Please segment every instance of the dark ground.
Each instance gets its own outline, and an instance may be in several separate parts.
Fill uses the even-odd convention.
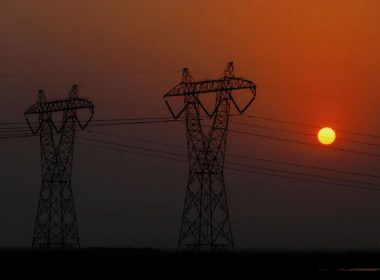
[[[206,253],[201,254],[172,252],[147,249],[114,249],[90,248],[77,251],[56,252],[47,252],[24,250],[0,250],[0,279],[11,279],[9,275],[17,276],[22,275],[31,279],[35,277],[48,276],[52,279],[90,276],[92,278],[96,276],[102,279],[198,279],[202,278],[215,279],[268,279],[260,277],[254,277],[258,274],[278,273],[282,275],[295,275],[309,273],[318,276],[335,276],[339,274],[343,276],[355,274],[362,278],[363,274],[379,277],[380,272],[362,272],[363,268],[367,269],[380,268],[380,252],[274,252],[250,252],[220,253],[216,254]]]

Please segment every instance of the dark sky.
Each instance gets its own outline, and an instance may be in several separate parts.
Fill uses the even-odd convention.
[[[195,79],[219,77],[228,61],[235,61],[236,73],[253,80],[258,86],[258,96],[247,114],[323,126],[330,126],[339,131],[346,130],[380,135],[378,109],[379,102],[380,74],[380,3],[376,0],[315,1],[293,0],[186,1],[166,0],[103,1],[99,0],[67,1],[23,1],[0,0],[0,86],[0,122],[23,122],[23,113],[36,99],[38,89],[44,88],[49,98],[66,98],[70,85],[79,83],[80,94],[95,102],[97,119],[135,117],[170,116],[161,97],[181,80],[177,70],[189,66]],[[380,193],[376,192],[230,171],[225,173],[233,234],[238,248],[347,249],[352,248],[380,248]],[[147,246],[159,248],[172,248],[176,246],[187,179],[187,165],[169,161],[76,145],[75,150],[73,185],[82,246]],[[37,138],[0,140],[0,167],[2,180],[0,192],[0,246],[30,246],[40,185],[39,142]],[[380,166],[378,157],[229,133],[228,152],[325,167],[377,174]],[[181,145],[186,144],[184,123],[161,124],[98,128],[103,132]],[[354,140],[380,144],[378,138],[339,133],[334,147],[380,154],[380,149],[375,146],[349,143],[342,140]],[[317,144],[315,136],[299,135],[231,124],[231,128]],[[316,134],[316,128],[289,125],[254,119],[241,119],[246,123]],[[184,150],[121,139],[91,135],[81,132],[84,136],[182,153]],[[247,161],[247,163],[271,167],[280,167],[264,163]],[[324,172],[287,168],[294,171],[307,171],[330,176]],[[332,175],[351,180],[356,178],[340,174]],[[379,184],[376,180],[357,178]]]

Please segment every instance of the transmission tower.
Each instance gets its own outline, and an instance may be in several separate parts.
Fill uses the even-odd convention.
[[[76,218],[71,180],[74,142],[77,125],[80,129],[84,130],[93,117],[94,111],[94,106],[90,101],[78,97],[78,89],[75,84],[71,90],[67,99],[63,100],[48,101],[44,92],[41,89],[38,94],[38,101],[28,109],[25,113],[26,120],[31,130],[34,135],[39,135],[40,139],[42,182],[36,218],[32,243],[33,248],[60,249],[80,248],[77,218]],[[89,117],[85,120],[80,120],[78,116],[77,111],[86,109],[89,110]],[[62,115],[62,119],[55,122],[53,119],[54,114]],[[31,121],[32,115],[37,115],[38,121],[35,122]]]
[[[235,77],[233,63],[229,62],[221,78],[214,80],[206,80],[195,82],[187,68],[183,69],[182,81],[164,96],[166,104],[173,117],[177,120],[184,112],[187,134],[189,169],[189,174],[180,232],[178,242],[178,248],[197,250],[227,250],[235,248],[231,229],[224,178],[224,164],[231,102],[240,114],[248,108],[255,98],[256,94],[256,85],[251,81]],[[246,89],[253,95],[248,102],[240,109],[234,97],[234,91]],[[213,110],[209,112],[200,100],[199,94],[216,93],[216,98]],[[184,105],[179,112],[175,113],[168,101],[170,97],[184,96]],[[206,115],[211,121],[211,127],[208,132],[203,129],[205,125],[202,121]]]

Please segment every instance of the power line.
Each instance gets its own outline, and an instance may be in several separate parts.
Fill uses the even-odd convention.
[[[185,119],[183,118],[179,118],[175,119],[164,117],[158,117],[156,118],[146,118],[126,119],[113,119],[103,120],[104,123],[97,123],[89,125],[91,126],[110,126],[129,125],[146,124],[165,123],[182,121]],[[211,118],[207,117],[203,117],[199,119],[202,120],[208,120]],[[120,123],[116,121],[121,120]],[[232,116],[236,116],[234,115],[229,115]],[[125,122],[122,120],[126,120]],[[98,121],[101,122],[101,120]]]
[[[120,121],[120,123],[114,125],[140,124],[141,123],[154,123],[153,120],[168,120],[174,121],[167,117],[144,117],[140,118],[136,117],[137,118],[126,118],[104,119],[97,119],[92,122],[113,122]],[[262,116],[252,115],[247,115],[246,118],[251,118],[280,123],[309,127],[319,129],[322,127],[320,126],[299,122],[288,121],[271,118]],[[355,131],[341,130],[335,130],[338,132],[363,136],[367,137],[380,138],[380,136],[378,135]],[[25,122],[0,122],[0,126],[13,125],[25,125]],[[283,129],[277,128],[272,128],[275,130],[292,133],[307,135],[312,135],[306,133]],[[380,144],[376,144],[372,143],[353,140],[344,139],[344,141],[348,141],[363,144],[371,145],[375,146],[379,146]],[[241,116],[243,115],[237,114],[232,114],[229,116]],[[271,128],[264,126],[260,127],[269,129]],[[254,126],[250,124],[245,124],[243,125]],[[203,119],[208,119],[208,117],[204,117]],[[148,120],[152,120],[152,122],[148,122]],[[135,121],[130,123],[129,121]],[[147,121],[145,122],[139,122],[141,121]],[[260,125],[254,125],[257,127]],[[238,124],[243,124],[242,122]]]
[[[332,150],[335,150],[343,152],[353,153],[358,154],[375,157],[380,157],[380,154],[373,153],[369,152],[365,152],[354,150],[341,148],[324,146],[323,147],[319,145],[307,142],[296,140],[289,139],[275,136],[271,136],[260,134],[253,133],[237,130],[230,129],[231,132],[236,133],[253,136],[263,138],[292,143],[306,145],[321,148]]]
[[[311,165],[302,164],[276,160],[269,159],[257,157],[247,156],[243,155],[239,155],[228,153],[228,155],[235,157],[248,159],[258,161],[271,163],[288,166],[300,168],[313,169],[323,171],[336,173],[348,175],[360,176],[374,178],[380,179],[380,176],[375,175],[366,173],[336,169],[322,167]]]
[[[283,173],[287,173],[288,174],[308,177],[312,177],[320,179],[320,178],[335,181],[355,183],[370,185],[380,187],[380,185],[371,182],[367,182],[359,180],[339,178],[335,177],[320,175],[302,172],[293,171],[276,168],[265,167],[248,164],[240,163],[236,162],[226,161],[226,164],[245,167],[262,170],[267,171]],[[131,145],[129,144],[122,144],[109,141],[106,141],[89,138],[83,137],[77,137],[84,140],[85,140],[103,144],[130,148],[144,151],[158,153],[178,157],[184,158],[187,156],[184,154],[175,153],[161,150]]]
[[[165,117],[143,117],[137,118],[137,117],[135,118],[123,118],[105,119],[97,119],[92,121],[97,122],[106,122],[123,121],[136,121],[153,120],[168,120],[171,118]]]
[[[342,187],[357,189],[361,189],[373,191],[380,191],[379,188],[347,184],[335,182],[331,182],[320,180],[316,180],[308,178],[303,178],[292,176],[264,172],[245,169],[226,167],[227,170],[235,171],[268,176],[284,178],[289,179],[323,184],[334,185]],[[166,159],[184,163],[188,161],[175,158],[166,157],[144,153],[139,152],[129,151],[123,149],[119,149],[111,147],[97,145],[80,142],[78,144],[86,146],[93,147],[100,149],[112,150],[115,151],[146,156],[148,157],[152,157],[160,159]]]
[[[286,129],[278,128],[267,126],[261,125],[257,125],[245,123],[233,121],[231,121],[231,123],[257,128],[265,129],[270,130],[276,131],[283,132],[300,135],[309,136],[315,137],[315,134],[311,133],[302,132]],[[380,148],[380,144],[373,143],[360,141],[347,139],[339,137],[339,141],[349,142],[359,144],[374,146],[379,146]]]
[[[103,119],[96,119],[91,121],[97,123],[95,124],[91,124],[92,126],[96,125],[126,125],[131,124],[131,125],[135,124],[154,123],[167,122],[172,121],[174,120],[172,118],[164,117],[143,117],[137,118],[125,118]],[[25,126],[25,122],[1,122],[0,126],[6,126],[4,127],[0,127],[0,129],[29,129],[27,128],[29,127]],[[10,127],[6,127],[9,125],[24,125],[24,127]],[[176,121],[185,120],[183,119],[185,118],[179,118],[175,120],[174,121]],[[209,119],[209,117],[204,117],[200,119],[202,120]],[[37,122],[29,122],[32,124],[39,124],[38,120]],[[104,122],[99,124],[98,122]],[[229,115],[232,116],[237,116],[235,115]],[[113,122],[117,123],[113,124]]]
[[[141,117],[127,118],[123,118],[103,119],[95,119],[91,121],[94,122],[106,122],[125,121],[137,121],[156,120],[170,120],[170,118],[162,116],[163,117],[155,116],[153,117]],[[15,125],[24,125],[26,128],[25,123],[25,122],[0,122],[0,126]],[[29,122],[32,124],[39,124],[38,120],[34,122]]]
[[[181,119],[174,120],[166,117],[153,117],[149,118],[125,118],[107,119],[103,119],[93,120],[94,124],[91,124],[91,126],[110,126],[129,125],[146,124],[159,123],[163,123],[176,121],[183,120]],[[255,125],[239,122],[232,121],[235,124],[264,129],[283,132],[302,135],[309,136],[315,136],[314,134],[295,131],[291,130],[272,127],[260,125]],[[0,127],[0,133],[5,132],[25,132],[30,130],[26,127]],[[340,137],[340,141],[353,142],[351,143],[363,144],[373,146],[380,146],[380,144],[373,143],[354,140],[346,139],[341,139]],[[25,124],[23,123],[1,123],[0,125],[13,124]]]
[[[302,141],[289,139],[280,137],[261,134],[246,132],[247,131],[236,130],[230,129],[231,132],[237,133],[264,138],[281,141],[298,144],[306,145],[311,146],[344,152],[359,154],[363,155],[376,157],[380,157],[380,154],[349,149],[340,148],[334,147],[323,147],[319,145]],[[113,122],[109,120],[111,122],[95,123],[90,126],[111,126],[130,125],[149,124],[162,123],[177,122],[181,120],[177,119],[158,119],[156,120],[145,120],[137,121],[117,122]],[[20,129],[19,127],[14,129]]]
[[[99,123],[92,124],[92,126],[116,126],[123,125],[146,124],[159,123],[176,122],[181,120],[183,119],[167,119],[162,118],[155,120],[137,121],[131,122],[133,121],[123,122],[116,122],[114,123],[113,124],[112,120],[107,120],[107,123],[97,124]],[[281,129],[270,127],[257,125],[257,127],[265,128],[268,129],[275,130],[292,133],[314,136],[313,134],[310,134],[288,130]],[[335,149],[341,151],[370,155],[374,156],[375,154],[371,153],[352,150],[348,149],[330,147],[326,147],[324,148]],[[374,146],[380,146],[380,144],[366,142],[346,139],[340,139],[343,141],[351,142],[360,144],[364,144]],[[312,145],[317,147],[321,147],[320,145],[294,140],[295,142],[299,142],[299,144],[305,144]],[[292,140],[289,139],[287,140],[283,140],[288,142]],[[209,119],[206,117],[202,119]],[[273,137],[273,139],[279,137]],[[112,122],[112,123],[108,123],[108,122]],[[376,155],[376,156],[380,156],[380,155]],[[250,124],[245,124],[248,125]],[[235,130],[230,130],[233,131]]]
[[[172,144],[168,143],[165,143],[157,141],[148,140],[135,137],[128,136],[124,136],[111,133],[102,132],[91,130],[87,130],[84,132],[101,135],[114,137],[124,139],[128,139],[135,140],[140,142],[156,144],[165,146],[169,146],[183,149],[185,147],[181,145]]]
[[[285,175],[276,174],[263,172],[259,171],[255,171],[243,169],[234,168],[226,167],[226,169],[241,172],[245,172],[254,174],[258,174],[268,176],[278,177],[283,178],[309,182],[333,185],[350,188],[358,189],[362,189],[374,191],[380,191],[380,189],[378,188],[364,186],[352,185],[341,183],[333,182],[329,182],[321,180],[310,179],[306,178],[302,178]]]
[[[124,149],[120,149],[112,147],[103,146],[94,144],[79,142],[77,142],[77,144],[86,146],[95,147],[97,148],[111,150],[120,152],[124,152],[132,154],[141,155],[145,156],[150,157],[161,159],[167,159],[180,162],[187,163],[187,161],[182,159],[166,157],[165,156],[152,154],[145,153],[133,151],[128,151]]]
[[[165,154],[173,156],[185,157],[185,155],[183,154],[174,153],[165,151],[162,151],[154,149],[137,146],[133,145],[116,143],[115,142],[99,140],[85,137],[80,137],[78,136],[77,138],[84,140],[100,143],[105,144],[107,144],[119,146],[130,148],[140,150],[157,153]]]
[[[99,120],[99,123],[90,124],[93,126],[113,126],[128,125],[151,124],[162,123],[177,122],[181,119],[165,119],[165,117],[154,117],[152,118],[128,118],[130,119],[125,118],[122,120],[130,120],[128,121],[117,121],[122,119],[121,118],[115,119]],[[270,139],[287,142],[299,144],[312,146],[322,148],[321,146],[319,145],[302,141],[289,139],[280,137],[260,134],[247,132],[246,131],[236,130],[230,129],[231,132],[243,134],[253,136]],[[340,148],[334,147],[323,147],[323,148],[332,150],[337,150],[339,151],[352,153],[365,155],[369,156],[380,157],[380,154],[349,149]],[[20,133],[21,132],[28,128],[25,128],[16,127],[12,129],[16,132],[18,129]],[[11,128],[0,127],[0,131],[5,130],[9,131]],[[209,119],[206,116],[205,119]],[[276,127],[272,129],[277,129]]]
[[[120,126],[129,125],[150,124],[164,123],[173,122],[177,122],[181,120],[179,119],[175,120],[166,118],[167,119],[159,119],[159,118],[155,120],[146,119],[146,120],[142,119],[140,122],[139,119],[135,119],[135,121],[125,121],[117,122],[118,119],[112,120],[98,120],[99,123],[96,123],[96,121],[94,121],[95,123],[88,125],[91,126]],[[0,127],[0,133],[3,132],[11,132],[26,131],[30,131],[27,126],[23,126],[25,127]],[[31,122],[31,124],[36,124],[35,122]]]
[[[92,127],[95,126],[112,126],[129,125],[147,124],[165,123],[173,122],[177,122],[181,120],[175,119],[169,119],[167,120],[162,120],[144,121],[126,122],[105,123],[96,123],[91,125]]]
[[[314,169],[322,171],[330,172],[348,175],[363,176],[363,177],[380,178],[379,176],[372,174],[357,172],[345,170],[322,167],[297,163],[286,161],[282,161],[264,158],[237,154],[231,153],[225,153],[227,155],[239,158],[247,159],[256,161],[272,163],[282,165],[300,168]],[[169,146],[177,148],[185,149],[186,147],[182,145],[175,144],[149,140],[144,139],[135,137],[126,136],[110,133],[101,132],[92,130],[87,130],[84,132],[101,135],[114,137],[122,139],[130,139],[135,140],[140,142],[156,144],[165,146]]]
[[[281,120],[273,118],[261,116],[253,115],[247,115],[246,118],[251,118],[280,123],[300,126],[304,126],[319,129],[321,128],[321,126],[305,123]],[[132,118],[126,118],[104,119],[96,119],[92,122],[105,122],[126,121],[130,121],[153,120],[171,120],[170,118],[162,116],[164,117],[146,117],[138,118],[140,117]],[[335,130],[338,132],[363,136],[368,137],[380,138],[380,136],[378,135],[361,132],[356,131],[342,130]],[[13,125],[25,125],[25,122],[0,122],[0,126]],[[367,142],[363,142],[354,140],[349,140],[345,139],[344,141],[354,141],[359,143],[378,146],[380,144],[375,144]],[[307,133],[297,132],[290,130],[283,129],[284,132],[288,132],[293,133],[308,135]],[[243,115],[237,114],[232,114],[229,116],[241,116]],[[243,125],[253,126],[254,125],[248,124]],[[275,129],[280,131],[280,128],[275,128]],[[269,127],[262,126],[262,128],[267,128]],[[208,119],[206,116],[202,119]],[[124,126],[124,123],[120,124]],[[238,124],[243,124],[242,122]],[[258,125],[255,126],[258,127]],[[237,123],[239,122],[234,122]]]
[[[162,70],[158,71],[121,71],[99,72],[60,72],[40,73],[34,74],[28,73],[24,73],[4,74],[0,74],[0,78],[32,78],[36,77],[53,76],[92,76],[113,75],[135,74],[147,74],[152,75],[150,74],[172,73],[178,73],[178,71],[174,70]]]
[[[319,129],[323,127],[311,124],[299,122],[289,121],[281,120],[273,118],[266,117],[254,115],[248,115],[244,117],[251,118],[253,118],[262,120],[280,123],[295,125],[302,126],[310,127]],[[380,139],[380,135],[377,135],[366,133],[356,131],[342,130],[335,130],[338,132],[350,134],[363,136],[367,137],[371,137]]]
[[[319,175],[301,172],[291,171],[282,169],[266,167],[250,165],[251,164],[245,164],[226,161],[227,164],[235,165],[245,167],[264,170],[267,171],[277,172],[282,173],[286,173],[288,174],[301,176],[318,178],[330,180],[334,181],[338,181],[354,183],[369,185],[380,187],[380,185],[371,182],[367,182],[359,180],[349,179],[339,178],[328,176]]]
[[[16,134],[12,135],[2,135],[0,136],[0,140],[11,139],[24,138],[34,136],[33,134]]]
[[[0,128],[0,133],[5,133],[14,132],[12,133],[19,132],[30,132],[30,129],[24,128],[17,128],[13,129],[9,128]]]

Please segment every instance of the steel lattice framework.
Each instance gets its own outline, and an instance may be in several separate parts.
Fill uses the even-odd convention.
[[[26,120],[31,130],[34,135],[39,135],[40,139],[42,182],[35,224],[32,244],[33,248],[50,248],[59,249],[80,248],[80,243],[78,229],[78,225],[76,216],[71,181],[74,141],[77,125],[80,129],[84,130],[94,116],[94,106],[90,101],[78,97],[78,89],[75,84],[71,90],[68,98],[64,100],[48,101],[44,92],[41,89],[38,94],[38,102],[31,106],[25,113]],[[90,113],[88,118],[84,121],[79,119],[77,112],[86,108]],[[62,113],[62,120],[54,122],[52,115]],[[38,122],[31,121],[32,115],[38,115]]]
[[[207,250],[234,249],[234,244],[230,222],[224,177],[224,166],[227,137],[231,102],[239,113],[243,113],[255,99],[256,93],[256,86],[252,81],[235,77],[233,63],[229,62],[221,79],[195,82],[187,68],[183,70],[182,82],[164,95],[165,101],[173,117],[178,119],[184,112],[186,121],[189,166],[189,175],[178,243],[178,248],[188,248],[198,250]],[[243,108],[239,107],[233,96],[233,92],[246,89],[253,95]],[[199,94],[216,93],[216,99],[214,109],[210,113],[199,99]],[[170,97],[184,96],[184,106],[178,113],[174,112],[168,101]],[[204,132],[202,121],[204,113],[211,119],[212,125],[208,132]]]

